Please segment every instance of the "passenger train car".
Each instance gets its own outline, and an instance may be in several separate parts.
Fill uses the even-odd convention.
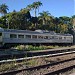
[[[52,31],[38,30],[32,31],[26,30],[22,30],[10,29],[6,29],[0,28],[0,46],[7,44],[72,44],[73,42],[73,35],[69,34],[59,34]]]

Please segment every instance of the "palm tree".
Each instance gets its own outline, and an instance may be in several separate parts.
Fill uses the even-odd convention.
[[[40,14],[40,19],[44,20],[43,21],[43,25],[46,25],[48,20],[50,20],[50,18],[51,14],[47,11],[42,11],[44,12],[38,14]]]
[[[26,9],[29,11],[32,10],[32,5],[30,4],[31,5],[27,5]]]
[[[37,2],[33,2],[32,7],[33,8],[35,13],[35,18],[36,16],[36,10],[38,9],[39,11],[39,7],[43,4],[39,1]]]
[[[2,4],[1,6],[0,4],[0,13],[4,15],[8,12],[6,11],[9,10],[7,5],[6,4]]]
[[[36,10],[38,9],[39,11],[39,7],[43,4],[39,1],[38,2],[34,2],[26,7],[29,11],[33,9],[35,12],[35,18],[36,16]]]
[[[33,9],[35,13],[35,20],[37,18],[36,15],[36,10],[40,8],[39,7],[43,4],[39,1],[38,2],[34,2],[26,7],[29,11]],[[35,29],[37,25],[37,24],[36,22],[35,25]]]
[[[38,4],[38,13],[39,11],[39,7],[43,4],[39,1],[37,2]]]

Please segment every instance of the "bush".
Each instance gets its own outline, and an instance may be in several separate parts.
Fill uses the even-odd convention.
[[[16,49],[23,50],[25,49],[25,46],[24,45],[20,45],[16,47]]]
[[[17,45],[19,46],[15,47],[16,49],[21,50],[30,50],[28,51],[35,50],[42,50],[49,49],[58,48],[60,46],[47,46],[41,45],[43,46],[38,46],[26,45]]]

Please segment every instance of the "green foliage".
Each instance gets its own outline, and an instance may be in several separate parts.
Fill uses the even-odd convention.
[[[39,7],[43,4],[39,1],[35,2],[34,2],[26,7],[29,11],[33,9],[35,14],[35,18],[36,16],[36,10],[38,9],[39,11]]]
[[[7,5],[5,4],[1,4],[0,7],[0,13],[5,15],[7,12],[7,10],[9,10]]]
[[[41,45],[43,46],[38,46],[26,45],[19,45],[15,47],[16,49],[21,50],[26,50],[30,51],[35,50],[43,50],[47,49],[58,48],[60,46],[47,46]]]
[[[0,19],[0,27],[5,28],[7,28],[9,23],[9,27],[11,29],[16,29],[29,30],[33,30],[38,29],[47,30],[54,31],[58,33],[68,33],[72,34],[73,33],[74,23],[75,15],[74,15],[71,17],[63,16],[59,17],[55,17],[48,12],[49,11],[44,11],[38,14],[40,14],[37,18],[36,15],[36,10],[40,8],[39,7],[43,4],[39,1],[35,2],[34,2],[26,7],[27,8],[24,8],[19,11],[18,12],[14,10],[13,12],[7,13],[8,8],[9,7],[5,4],[0,5],[0,13],[5,15],[3,16],[1,16]],[[30,10],[34,10],[35,12],[35,17],[31,16],[30,11]]]
[[[16,49],[21,50],[24,48],[21,46],[17,46]]]

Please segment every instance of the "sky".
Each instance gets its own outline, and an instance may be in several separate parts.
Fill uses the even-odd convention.
[[[66,16],[70,17],[74,15],[75,15],[75,0],[0,0],[0,5],[5,3],[8,7],[9,9],[10,10],[7,12],[12,12],[14,10],[19,11],[24,8],[26,8],[27,5],[32,4],[32,3],[37,1],[41,1],[43,5],[40,7],[39,12],[45,11],[49,11],[50,14],[55,17]],[[34,11],[32,11],[30,12],[33,17],[34,15]]]

